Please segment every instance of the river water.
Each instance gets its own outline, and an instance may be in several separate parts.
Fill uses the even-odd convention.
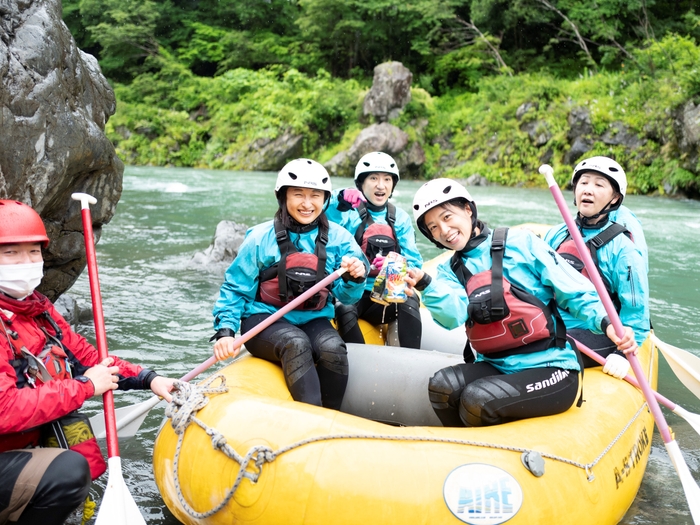
[[[273,191],[275,175],[271,173],[233,172],[207,170],[127,167],[124,177],[124,190],[114,218],[103,230],[97,253],[110,352],[173,377],[180,377],[211,356],[212,309],[224,271],[206,271],[189,263],[194,253],[208,248],[219,220],[231,220],[251,226],[271,218],[276,208]],[[700,202],[649,197],[629,196],[625,202],[642,220],[649,249],[652,319],[658,336],[668,343],[700,355],[700,269]],[[624,520],[623,524],[692,524],[683,490],[657,431],[654,436],[652,452],[640,493]],[[154,439],[163,418],[163,405],[152,410],[136,437],[119,441],[124,475],[130,491],[149,524],[172,525],[178,523],[163,504],[152,476],[151,457]],[[510,226],[525,222],[558,223],[562,220],[548,190],[489,187],[469,188],[478,205],[479,215],[491,226]],[[686,460],[696,479],[700,479],[700,440],[689,424],[664,410]],[[700,412],[700,401],[683,387],[661,358],[660,392],[691,412]],[[401,181],[392,201],[408,211],[419,182]],[[86,271],[69,292],[82,306],[91,303]],[[144,392],[129,392],[116,394],[117,406],[140,402],[149,396]],[[438,250],[418,234],[418,244],[426,260],[438,254]],[[94,342],[93,326],[83,325],[78,330]],[[86,404],[89,415],[98,411],[100,403],[95,398]],[[352,179],[334,179],[336,187],[352,186]],[[101,479],[93,491],[99,497],[106,479]],[[571,191],[564,195],[571,202]]]

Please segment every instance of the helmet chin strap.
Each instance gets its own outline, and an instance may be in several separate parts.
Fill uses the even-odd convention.
[[[613,204],[614,198],[604,206],[601,211],[590,217],[584,217],[579,211],[577,214],[577,221],[581,226],[583,228],[597,228],[601,227],[607,223],[609,219],[608,214],[613,211],[619,208],[620,204],[620,200]],[[590,222],[595,221],[605,214],[605,219],[597,222]]]

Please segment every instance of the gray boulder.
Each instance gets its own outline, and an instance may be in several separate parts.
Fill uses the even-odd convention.
[[[695,105],[694,101],[690,100],[677,110],[674,120],[673,125],[679,152],[680,152],[684,168],[695,173],[700,156],[699,152],[700,146],[700,106]]]
[[[279,171],[288,161],[302,156],[304,134],[294,134],[291,130],[287,130],[274,139],[264,138],[257,138],[244,152],[238,152],[225,158],[224,162],[229,169],[256,171]]]
[[[622,122],[617,121],[610,124],[608,130],[602,135],[601,140],[604,143],[608,145],[621,145],[630,150],[635,150],[644,145],[646,140],[639,137],[633,132]]]
[[[365,116],[372,116],[379,122],[385,122],[396,117],[411,99],[411,93],[412,73],[399,62],[386,62],[376,66],[374,70],[373,84],[364,101],[363,112]]]
[[[349,150],[338,153],[324,165],[332,176],[354,176],[354,170],[357,163],[364,154],[374,151],[382,151],[392,156],[396,161],[402,177],[418,177],[426,160],[424,151],[420,144],[416,142],[409,143],[410,139],[407,133],[395,126],[386,122],[379,124],[373,124],[362,130]]]
[[[98,239],[102,226],[113,217],[122,189],[123,164],[116,155],[114,147],[104,134],[105,123],[117,108],[114,93],[101,72],[95,58],[80,51],[62,20],[61,0],[0,0],[0,192],[0,198],[19,200],[32,206],[44,219],[51,242],[45,253],[45,277],[40,290],[53,300],[71,286],[85,267],[85,261],[79,203],[71,200],[71,192],[84,192],[95,196],[99,202],[92,208],[93,228]]]
[[[224,220],[217,225],[213,241],[211,245],[203,251],[195,254],[188,265],[191,268],[203,268],[212,271],[225,271],[237,255],[241,244],[245,237],[246,232],[248,228],[246,225],[238,224],[232,221]]]

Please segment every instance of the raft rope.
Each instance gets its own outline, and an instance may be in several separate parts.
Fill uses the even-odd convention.
[[[165,416],[171,419],[171,424],[178,437],[173,464],[174,481],[179,501],[188,514],[194,518],[203,519],[213,515],[227,505],[244,478],[250,479],[252,483],[256,483],[262,473],[264,463],[270,463],[283,454],[302,446],[318,442],[336,440],[373,440],[426,442],[465,445],[524,453],[533,451],[526,448],[476,441],[437,437],[359,434],[342,434],[311,437],[283,447],[275,451],[264,445],[258,445],[251,448],[245,456],[241,456],[228,444],[224,436],[198,419],[195,414],[209,402],[205,394],[216,394],[228,392],[224,374],[216,374],[197,384],[176,381],[177,390],[173,392],[172,401],[166,409]],[[219,450],[239,464],[239,471],[233,484],[221,502],[209,511],[199,512],[193,509],[182,494],[178,471],[180,453],[186,428],[193,421],[210,436],[213,448]],[[595,480],[592,470],[638,418],[648,408],[645,402],[618,434],[592,462],[586,464],[552,454],[535,451],[543,457],[579,468],[585,471],[588,482]],[[218,387],[210,386],[217,380],[221,381]],[[256,471],[248,470],[249,466]]]

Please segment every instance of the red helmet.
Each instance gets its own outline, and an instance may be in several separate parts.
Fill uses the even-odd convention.
[[[29,206],[23,203],[12,200],[0,200],[0,244],[10,244],[40,242],[45,249],[48,245],[49,241],[44,224],[38,213]]]

